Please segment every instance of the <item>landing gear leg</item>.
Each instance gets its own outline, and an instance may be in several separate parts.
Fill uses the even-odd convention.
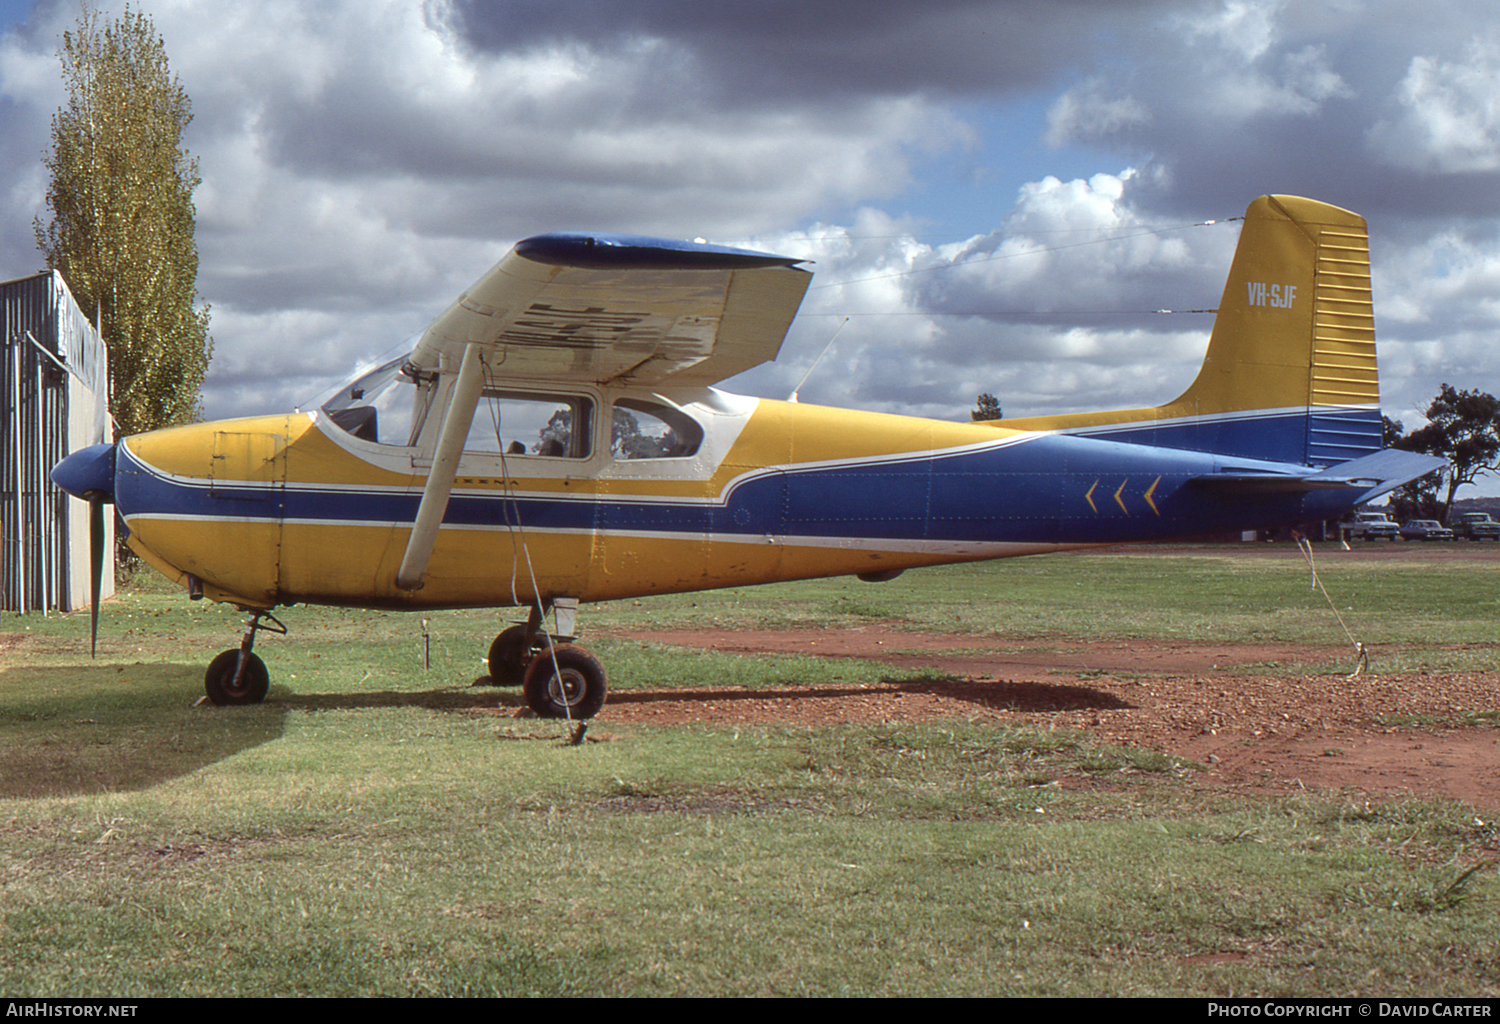
[[[285,636],[288,628],[268,611],[255,611],[247,624],[239,647],[222,652],[209,664],[205,677],[205,689],[209,700],[218,706],[254,704],[263,701],[269,690],[269,673],[262,659],[252,651],[256,634],[262,628]],[[272,625],[262,623],[261,619],[268,619]]]

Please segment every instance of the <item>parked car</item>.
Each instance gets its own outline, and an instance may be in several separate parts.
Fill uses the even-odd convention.
[[[1400,535],[1399,527],[1385,513],[1371,512],[1359,512],[1341,522],[1340,528],[1348,539],[1362,539],[1367,541],[1385,539],[1394,542]]]
[[[1492,539],[1500,542],[1500,523],[1490,518],[1489,514],[1484,512],[1469,512],[1461,515],[1456,522],[1454,531],[1457,536],[1472,540]]]
[[[1455,535],[1453,531],[1434,520],[1412,520],[1402,525],[1399,531],[1400,535],[1404,540],[1415,541],[1452,541]]]

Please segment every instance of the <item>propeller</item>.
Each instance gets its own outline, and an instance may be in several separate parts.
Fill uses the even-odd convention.
[[[91,630],[91,657],[96,656],[99,606],[101,599],[106,555],[104,505],[114,503],[116,446],[111,442],[81,449],[69,455],[52,468],[50,475],[53,482],[65,492],[89,503]]]
[[[89,516],[90,564],[91,658],[96,657],[99,610],[101,600],[105,553],[104,500],[95,493],[89,497]]]

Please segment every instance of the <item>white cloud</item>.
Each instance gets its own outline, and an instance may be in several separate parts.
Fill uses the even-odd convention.
[[[455,37],[440,8],[395,0],[309,4],[276,0],[246,8],[189,2],[144,4],[164,38],[173,70],[193,100],[195,119],[187,138],[204,180],[197,194],[200,290],[214,307],[215,356],[205,397],[208,414],[268,410],[288,392],[274,377],[317,375],[403,338],[414,315],[432,316],[524,234],[565,227],[735,240],[792,223],[824,205],[890,197],[909,185],[912,155],[965,143],[970,131],[941,104],[916,94],[873,94],[778,105],[716,104],[687,76],[693,66],[671,40],[643,38],[622,47],[602,48],[567,40],[540,40],[515,50],[477,49]],[[0,55],[0,83],[11,98],[41,112],[59,104],[53,34],[6,35]],[[5,184],[35,211],[44,177],[33,164]],[[351,328],[330,331],[328,316],[345,317]],[[263,383],[263,405],[253,395],[257,368]],[[319,350],[314,363],[285,354]]]
[[[1150,121],[1150,113],[1142,103],[1130,96],[1111,97],[1104,94],[1105,83],[1097,78],[1091,78],[1080,86],[1069,91],[1052,104],[1047,113],[1048,130],[1045,139],[1051,146],[1060,147],[1076,140],[1099,140],[1126,129],[1144,125]]]
[[[1190,382],[1203,357],[1210,320],[1197,315],[1163,316],[1153,311],[1164,306],[1213,307],[1220,293],[1237,234],[1232,227],[1157,222],[1132,207],[1127,194],[1134,171],[1069,181],[1049,177],[1025,186],[1004,226],[994,232],[937,248],[900,235],[901,226],[875,211],[864,211],[853,228],[822,228],[807,238],[790,237],[770,248],[814,256],[818,275],[778,366],[754,370],[727,385],[771,397],[785,397],[847,315],[832,351],[800,392],[803,401],[956,419],[966,418],[981,390],[998,395],[1010,416],[1156,404],[1171,399]]]
[[[1238,16],[1210,32],[1189,29],[1185,46],[1173,63],[1173,76],[1157,76],[1156,85],[1169,90],[1167,96],[1173,109],[1194,111],[1195,118],[1214,117],[1234,125],[1258,117],[1308,117],[1317,113],[1329,100],[1353,97],[1354,92],[1329,62],[1327,45],[1321,43],[1281,47],[1274,16],[1283,4],[1228,4],[1225,9],[1238,9]]]
[[[1463,61],[1446,61],[1425,55],[1414,56],[1392,99],[1396,114],[1373,125],[1367,134],[1371,150],[1387,163],[1404,169],[1445,174],[1500,171],[1500,46],[1493,38],[1470,40]]]
[[[1184,13],[1168,18],[1168,23],[1179,28],[1184,39],[1191,43],[1207,40],[1218,48],[1235,55],[1244,63],[1254,62],[1270,51],[1278,35],[1278,17],[1287,4],[1287,0],[1228,0],[1222,3],[1196,5]]]
[[[1298,192],[1355,209],[1371,217],[1386,396],[1399,408],[1431,398],[1437,375],[1482,388],[1497,375],[1494,253],[1500,250],[1500,127],[1496,101],[1498,14],[1481,0],[1330,0],[1314,5],[1248,0],[1057,0],[1049,4],[976,4],[966,0],[779,5],[775,32],[749,6],[598,0],[587,23],[542,1],[265,0],[251,8],[192,0],[142,0],[196,109],[188,143],[199,159],[200,288],[214,307],[215,356],[206,403],[210,415],[282,410],[418,329],[522,235],[566,227],[705,237],[816,258],[817,280],[780,361],[730,385],[784,398],[836,331],[839,340],[803,390],[802,400],[963,418],[979,390],[996,392],[1011,414],[1161,402],[1196,373],[1210,319],[1148,312],[1214,306],[1236,241],[1233,227],[1185,228],[1199,219],[1235,216],[1259,192]],[[47,0],[24,31],[0,35],[0,257],[16,275],[37,268],[30,230],[46,187],[38,159],[61,92],[53,49],[77,8]],[[969,237],[922,238],[921,215],[936,206]]]

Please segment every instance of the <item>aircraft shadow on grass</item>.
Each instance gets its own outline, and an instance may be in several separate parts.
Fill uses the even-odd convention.
[[[976,681],[950,676],[933,675],[918,678],[886,679],[877,684],[865,686],[801,686],[771,689],[722,690],[699,688],[655,688],[618,690],[611,701],[620,705],[661,701],[684,702],[724,702],[774,699],[781,701],[818,700],[866,697],[887,694],[928,694],[995,710],[1023,712],[1042,712],[1093,709],[1120,709],[1132,707],[1112,694],[1086,687],[1032,682]]]
[[[861,686],[839,685],[744,689],[692,687],[650,687],[617,689],[611,703],[622,706],[656,703],[721,703],[775,700],[785,702],[820,701],[894,694],[929,694],[997,711],[1028,712],[1127,709],[1134,706],[1107,692],[1083,686],[1034,682],[976,681],[951,676],[933,675],[916,678],[886,679],[877,684]],[[476,679],[476,688],[411,691],[377,691],[337,694],[296,694],[273,687],[270,700],[289,709],[313,711],[353,710],[406,707],[445,711],[498,711],[504,713],[520,711],[526,704],[519,693],[500,693],[488,688],[489,678]]]
[[[197,674],[192,665],[158,664],[75,668],[16,668],[5,673],[11,694],[47,694],[43,699],[13,700],[0,715],[0,753],[6,768],[0,779],[0,798],[48,798],[143,790],[183,776],[283,736],[287,713],[415,707],[446,712],[492,711],[507,715],[525,707],[520,695],[479,688],[432,688],[423,690],[300,694],[278,685],[255,714],[226,715],[212,707],[183,702],[181,683]],[[622,706],[662,703],[718,703],[746,701],[814,702],[893,694],[928,694],[994,711],[1037,713],[1092,709],[1129,709],[1132,705],[1106,692],[1084,686],[1033,682],[977,681],[933,674],[913,679],[890,679],[868,686],[800,686],[770,689],[627,688],[617,691],[615,703]],[[129,701],[109,699],[120,692],[132,695]],[[121,691],[121,680],[138,684]]]
[[[167,782],[281,737],[288,706],[278,703],[262,705],[254,715],[235,717],[215,714],[184,699],[184,684],[201,676],[201,667],[161,663],[148,665],[123,665],[8,668],[4,674],[7,699],[0,716],[0,798],[32,799],[140,791]]]
[[[1108,692],[1084,686],[1026,681],[1000,681],[978,682],[947,677],[930,677],[918,680],[908,680],[901,684],[905,691],[930,693],[983,706],[990,709],[1020,712],[1047,712],[1089,710],[1120,710],[1134,708],[1131,704]]]
[[[8,669],[7,688],[12,694],[43,694],[42,698],[13,700],[0,715],[0,753],[6,769],[0,777],[0,798],[36,799],[146,790],[282,737],[289,712],[413,708],[450,712],[496,711],[509,714],[525,707],[520,695],[479,688],[299,694],[279,685],[254,713],[225,714],[214,707],[192,705],[182,700],[182,684],[198,674],[193,665],[157,664],[153,665]],[[1125,709],[1132,706],[1107,692],[1083,686],[1032,682],[976,681],[934,674],[914,679],[888,679],[870,686],[801,686],[771,689],[646,688],[617,690],[613,703],[624,706],[657,702],[822,701],[886,694],[929,694],[991,710],[1036,713],[1091,709]],[[137,683],[122,690],[121,681]]]

